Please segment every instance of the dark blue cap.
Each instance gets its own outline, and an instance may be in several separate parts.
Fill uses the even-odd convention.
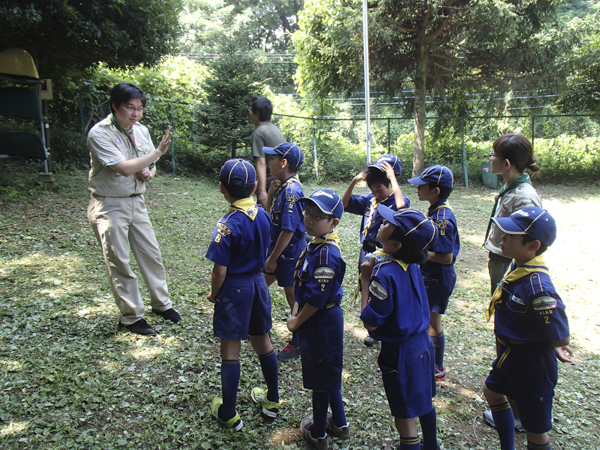
[[[448,167],[441,165],[434,165],[436,166],[431,166],[424,170],[418,177],[409,179],[408,182],[415,185],[423,185],[433,183],[437,187],[441,187],[454,188],[454,176],[452,171]]]
[[[344,208],[341,198],[337,193],[329,189],[319,189],[311,194],[309,197],[303,197],[298,200],[304,202],[309,201],[313,203],[325,214],[332,215],[337,219],[341,219]]]
[[[221,169],[219,178],[221,182],[227,185],[230,185],[232,180],[235,179],[241,180],[241,185],[245,187],[252,186],[256,183],[256,173],[254,167],[247,161],[240,158],[232,159],[225,162]]]
[[[288,160],[291,165],[297,168],[303,163],[304,159],[303,152],[297,144],[285,142],[275,147],[263,147],[262,149],[264,153],[271,154],[275,154],[279,155],[283,158]]]
[[[406,208],[396,211],[384,205],[379,204],[377,212],[387,221],[398,227],[405,236],[410,238],[412,242],[420,248],[425,249],[434,243],[437,237],[436,227],[432,220],[427,217],[420,211],[410,208]]]
[[[387,162],[393,169],[395,174],[398,175],[402,172],[402,165],[400,159],[395,155],[389,154],[385,154],[377,159],[375,163],[371,164],[369,167],[374,167],[382,171],[383,171],[383,163]]]
[[[526,207],[515,212],[508,217],[496,217],[492,218],[493,222],[506,234],[511,234],[528,235],[547,246],[551,246],[555,241],[557,234],[557,230],[555,221],[548,211],[538,207]]]

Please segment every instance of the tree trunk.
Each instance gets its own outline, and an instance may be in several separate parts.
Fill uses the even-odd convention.
[[[237,140],[233,139],[231,142],[231,159],[232,159],[236,158],[237,142]]]
[[[428,61],[427,46],[422,44],[417,44],[417,61],[414,81],[415,89],[414,118],[415,124],[414,126],[415,132],[413,148],[413,165],[412,176],[417,177],[424,169],[424,140],[426,116],[426,104],[425,106],[426,93],[427,65]]]

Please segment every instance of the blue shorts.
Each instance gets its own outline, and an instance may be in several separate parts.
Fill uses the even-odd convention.
[[[214,336],[225,339],[244,340],[250,335],[255,336],[260,336],[269,332],[272,328],[271,307],[271,300],[268,287],[262,274],[258,272],[253,274],[227,275],[222,287],[216,299],[214,310],[213,322]]]
[[[438,265],[423,273],[423,279],[427,294],[430,312],[444,314],[449,303],[449,299],[454,289],[456,282],[456,273],[453,265]]]
[[[434,372],[434,351],[429,334],[425,332],[402,341],[391,342],[382,341],[378,362],[382,375],[384,387],[392,415],[397,418],[405,419],[417,417],[430,412],[433,407],[432,399],[436,393],[436,386]]]
[[[299,253],[296,258],[288,258],[281,256],[280,257],[277,262],[277,267],[276,271],[272,273],[268,273],[263,271],[266,275],[275,275],[279,287],[294,287],[294,277],[296,265],[300,255]]]
[[[341,382],[343,362],[343,339],[344,323],[343,314],[340,304],[319,310],[302,324],[299,329],[300,348],[302,368],[303,384],[305,389],[328,391],[341,389]]]
[[[497,341],[497,357],[485,382],[486,386],[493,392],[507,396],[514,400],[519,410],[522,425],[527,431],[540,434],[548,432],[552,429],[552,405],[554,394],[554,389],[558,380],[558,365],[555,352],[552,347],[537,345],[518,344],[507,346]]]

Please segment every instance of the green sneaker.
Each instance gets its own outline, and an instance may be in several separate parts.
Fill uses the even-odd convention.
[[[270,418],[276,418],[280,407],[280,402],[272,402],[267,399],[266,393],[262,388],[257,387],[252,389],[251,394],[252,400],[257,404],[262,407],[262,414]]]
[[[238,413],[232,418],[227,421],[223,421],[223,420],[219,418],[218,412],[220,407],[223,403],[222,399],[218,397],[213,399],[211,410],[212,414],[221,424],[227,428],[231,429],[235,429],[235,431],[239,431],[243,426],[243,422]]]

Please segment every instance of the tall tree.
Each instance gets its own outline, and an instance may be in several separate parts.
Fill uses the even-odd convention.
[[[56,78],[71,69],[83,70],[102,61],[112,68],[143,64],[150,65],[157,63],[165,54],[172,52],[178,41],[181,31],[178,21],[178,15],[182,8],[181,0],[38,0],[3,0],[0,6],[0,48],[21,47],[29,51],[36,60],[42,76]]]
[[[199,143],[212,150],[220,150],[230,154],[231,159],[236,157],[237,149],[244,146],[254,128],[249,121],[248,105],[251,98],[262,93],[261,77],[251,56],[246,52],[240,52],[236,41],[230,41],[222,44],[219,50],[219,57],[209,64],[210,73],[202,86],[206,94],[205,100],[200,104],[198,114],[198,128]]]
[[[543,70],[550,66],[561,45],[560,33],[555,30],[551,40],[546,32],[554,17],[555,0],[372,0],[368,3],[370,76],[373,89],[386,91],[390,95],[400,95],[403,89],[414,89],[415,93],[412,103],[415,125],[413,177],[424,169],[424,139],[427,93],[440,99],[448,90],[467,91],[483,86],[500,87],[515,83],[532,83],[550,75]],[[307,0],[304,11],[300,15],[300,31],[293,36],[298,53],[299,71],[298,79],[302,93],[312,93],[323,99],[331,92],[345,91],[349,94],[363,86],[362,5],[361,0]]]

